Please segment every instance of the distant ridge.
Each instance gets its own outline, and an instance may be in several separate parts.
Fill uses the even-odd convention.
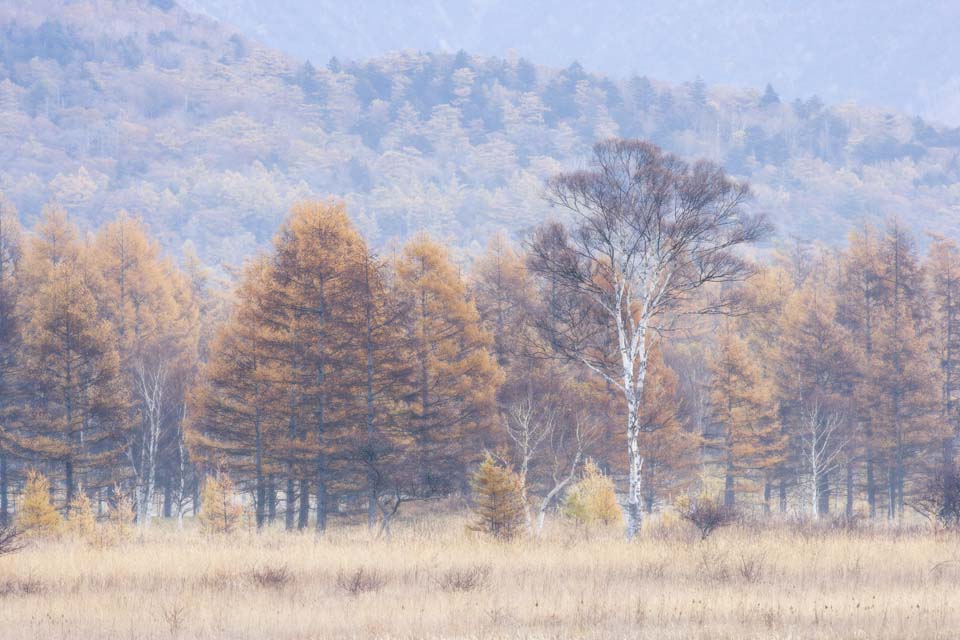
[[[890,111],[845,105],[830,106],[813,97],[788,103],[772,91],[735,89],[694,82],[676,86],[637,76],[620,82],[575,64],[562,68],[544,67],[518,57],[505,59],[458,53],[392,53],[365,61],[303,62],[163,0],[42,2],[0,7],[0,188],[28,224],[50,198],[61,201],[79,223],[94,226],[122,209],[142,216],[175,254],[189,241],[209,263],[237,262],[270,239],[291,203],[308,195],[341,197],[370,241],[382,245],[422,228],[471,250],[483,244],[493,230],[504,227],[518,233],[548,214],[541,196],[543,180],[561,168],[581,164],[593,140],[612,135],[644,137],[686,157],[709,157],[753,183],[758,207],[768,210],[783,235],[837,242],[853,222],[899,215],[917,232],[932,231],[960,237],[960,132]]]

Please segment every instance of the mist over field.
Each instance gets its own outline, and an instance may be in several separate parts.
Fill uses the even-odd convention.
[[[953,638],[960,620],[960,301],[960,6],[952,2],[528,2],[117,0],[0,0],[0,638],[781,638]]]

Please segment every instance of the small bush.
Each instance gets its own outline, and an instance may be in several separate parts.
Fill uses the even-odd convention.
[[[109,523],[110,537],[116,542],[120,542],[128,540],[132,537],[134,516],[134,512],[132,503],[129,497],[121,493],[120,489],[118,486],[115,490],[115,497],[111,502],[109,516]]]
[[[292,583],[293,577],[289,569],[285,566],[274,567],[254,568],[250,573],[251,581],[258,586],[265,588],[281,589]]]
[[[47,586],[38,579],[29,576],[21,578],[7,578],[0,581],[0,598],[15,596],[25,596],[43,594],[47,592]]]
[[[84,539],[92,539],[96,530],[96,521],[93,513],[91,501],[82,488],[78,488],[76,496],[69,503],[68,517],[66,521],[66,529],[67,533],[73,536]]]
[[[752,584],[759,582],[762,578],[764,573],[766,556],[762,553],[748,556],[741,554],[737,569],[742,579],[746,582]]]
[[[920,497],[913,506],[917,511],[933,520],[943,527],[949,529],[960,530],[960,473],[952,471],[944,474],[939,474],[925,486]]]
[[[28,473],[22,504],[19,511],[17,522],[20,530],[33,537],[46,538],[57,537],[61,532],[63,523],[62,518],[51,503],[50,496],[50,485],[48,479],[38,472],[31,469]]]
[[[524,525],[526,510],[523,500],[519,477],[509,469],[498,465],[489,454],[473,476],[472,483],[475,504],[474,508],[475,520],[469,529],[489,534],[499,539],[509,540],[519,535]]]
[[[361,567],[352,572],[346,573],[342,571],[338,572],[336,583],[341,589],[354,596],[358,596],[364,593],[381,591],[386,581],[381,574],[375,570],[369,570]]]
[[[242,505],[235,502],[235,491],[233,481],[226,475],[222,473],[217,477],[209,477],[204,486],[202,500],[202,506],[199,518],[204,530],[210,533],[228,534],[234,532],[239,526],[242,520],[243,510]]]
[[[22,533],[16,526],[8,524],[2,524],[0,527],[0,556],[16,552],[20,550],[23,546]]]
[[[615,487],[613,481],[602,473],[599,467],[592,461],[587,461],[582,478],[572,487],[568,493],[563,506],[563,514],[585,525],[599,524],[607,526],[622,524],[623,518],[622,511],[616,499]]]
[[[453,592],[468,592],[482,589],[487,585],[491,570],[488,565],[476,565],[464,568],[451,569],[443,573],[436,581],[437,585],[444,591]]]
[[[734,509],[725,505],[721,499],[707,494],[701,494],[693,498],[686,496],[677,501],[677,509],[681,518],[690,523],[699,531],[701,540],[707,539],[715,530],[732,524],[736,519],[737,515]]]

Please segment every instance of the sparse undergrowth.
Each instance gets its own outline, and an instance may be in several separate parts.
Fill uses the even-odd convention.
[[[178,534],[159,524],[129,543],[106,547],[67,539],[34,541],[18,553],[0,557],[0,626],[5,640],[81,637],[92,640],[129,638],[284,639],[342,637],[413,638],[507,637],[512,638],[698,638],[785,637],[824,638],[949,638],[960,623],[954,596],[960,589],[960,539],[955,533],[863,523],[853,528],[798,522],[733,524],[702,540],[683,522],[670,526],[651,520],[640,539],[628,544],[614,531],[585,535],[583,529],[557,519],[541,538],[524,537],[507,543],[467,532],[465,517],[397,523],[392,541],[377,539],[363,528],[339,524],[324,537],[270,530],[259,536],[244,530],[230,536],[209,536],[194,528]]]

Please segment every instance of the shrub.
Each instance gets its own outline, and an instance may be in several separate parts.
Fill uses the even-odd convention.
[[[453,592],[468,592],[482,589],[487,585],[491,570],[490,566],[486,565],[474,565],[468,567],[451,569],[443,573],[435,581],[440,588],[444,591]]]
[[[48,479],[35,470],[30,470],[28,474],[22,502],[17,519],[20,529],[32,536],[49,538],[58,536],[62,528],[62,518],[51,503],[50,496],[50,485]]]
[[[567,516],[579,522],[590,525],[597,524],[608,526],[622,524],[623,518],[622,511],[616,499],[615,487],[613,481],[602,473],[599,467],[593,461],[588,460],[585,466],[583,476],[570,490],[564,502],[563,513]]]
[[[924,488],[919,499],[915,501],[914,507],[917,511],[935,521],[945,528],[960,529],[960,474],[955,471],[939,474],[929,482]]]
[[[339,571],[337,577],[337,585],[343,590],[353,596],[358,596],[364,593],[381,591],[386,581],[383,576],[376,570],[368,570],[361,567],[352,572]]]
[[[474,475],[472,481],[475,521],[470,525],[470,529],[489,534],[499,539],[511,539],[517,536],[524,525],[526,510],[523,500],[520,479],[513,471],[497,464],[489,454]]]
[[[10,524],[0,524],[0,556],[16,552],[22,548],[22,532],[16,527]]]
[[[683,496],[677,503],[677,510],[681,518],[690,523],[700,532],[701,540],[705,540],[717,529],[727,526],[736,520],[736,511],[731,507],[726,506],[721,499],[705,493],[693,497]]]
[[[71,535],[82,538],[87,539],[91,538],[95,532],[96,527],[96,523],[90,499],[80,486],[76,495],[69,504],[68,517],[66,523],[66,531]]]
[[[243,513],[243,506],[235,502],[235,489],[232,481],[226,474],[222,473],[217,477],[209,477],[204,486],[202,497],[202,506],[199,518],[204,530],[210,533],[219,533],[228,534],[233,532],[239,527]]]
[[[287,566],[253,568],[250,572],[250,577],[253,583],[261,587],[266,588],[281,589],[289,585],[293,580],[293,576]]]
[[[122,541],[127,540],[131,537],[133,529],[134,511],[130,498],[122,493],[119,487],[116,487],[114,493],[115,497],[111,502],[111,508],[109,514],[110,529],[112,534],[116,541]]]

